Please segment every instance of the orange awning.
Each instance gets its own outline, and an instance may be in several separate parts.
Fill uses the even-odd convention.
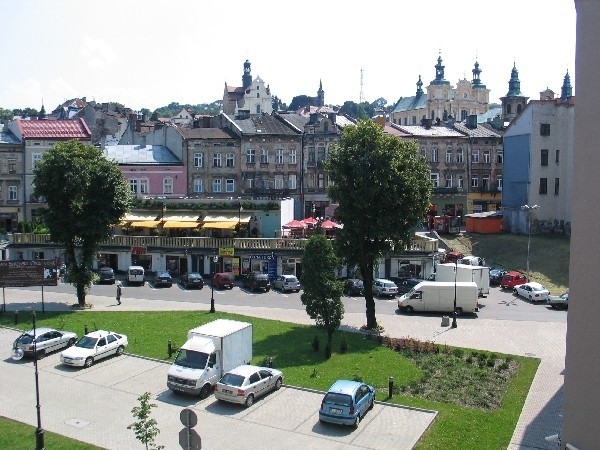
[[[160,222],[161,221],[153,220],[147,220],[145,221],[135,221],[131,223],[131,226],[134,227],[149,228],[153,228],[157,226]]]
[[[181,221],[174,221],[168,220],[163,224],[163,228],[195,228],[199,226],[200,224],[199,222]]]

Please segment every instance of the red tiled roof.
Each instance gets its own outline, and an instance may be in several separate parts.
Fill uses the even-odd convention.
[[[91,133],[83,119],[76,120],[19,120],[18,124],[21,134],[24,139],[39,138],[68,139],[91,139]]]

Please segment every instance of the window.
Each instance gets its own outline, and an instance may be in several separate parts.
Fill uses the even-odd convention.
[[[12,174],[16,173],[16,160],[8,160],[8,170],[10,174]]]
[[[203,167],[203,161],[204,153],[200,152],[196,153],[194,153],[194,167],[201,168]]]
[[[255,150],[253,149],[247,149],[246,152],[246,163],[249,164],[254,164],[255,162]]]
[[[222,163],[221,162],[221,153],[214,153],[213,156],[213,167],[221,167]]]
[[[464,180],[462,175],[459,175],[457,179],[457,188],[462,189],[463,189],[464,185]]]
[[[246,180],[246,185],[247,189],[254,189],[255,185],[255,181],[254,178],[250,178]]]
[[[260,105],[256,105],[256,114],[261,114],[261,107]],[[258,94],[257,92],[257,98],[261,97],[260,96],[259,92]]]
[[[511,114],[512,112],[512,106],[513,105],[509,104],[506,106],[506,110],[507,114]]]
[[[559,195],[559,178],[555,178],[554,189],[554,195]]]
[[[317,188],[322,189],[325,187],[325,182],[324,173],[320,172],[319,174],[318,172],[317,187]]]
[[[213,187],[212,192],[216,193],[220,193],[221,191],[221,179],[216,178],[214,179],[213,180]]]
[[[432,183],[434,188],[437,188],[439,185],[439,173],[431,173],[430,175],[430,179]]]
[[[431,151],[431,162],[438,162],[438,150],[437,148],[433,148]]]
[[[234,160],[235,162],[234,154],[232,153],[227,153],[226,156],[226,167],[234,167],[235,165]]]
[[[320,146],[317,150],[317,162],[323,162],[325,159],[325,148],[324,146]]]
[[[445,187],[448,188],[452,188],[452,175],[446,175],[445,182]]]
[[[462,148],[458,148],[457,150],[456,157],[456,162],[459,163],[463,163],[463,150]]]
[[[323,125],[323,130],[326,134],[329,130],[329,124],[328,122],[324,122]]]
[[[486,175],[487,176],[483,176],[482,181],[482,186],[483,190],[488,191],[490,187],[490,176]]]
[[[147,178],[143,178],[139,180],[139,190],[140,194],[149,194],[149,181]]]
[[[40,163],[42,160],[42,153],[32,153],[32,168],[35,168],[39,162]]]
[[[497,164],[503,164],[503,150],[498,150],[496,154],[496,160]]]
[[[461,121],[465,121],[467,119],[468,115],[468,111],[466,110],[461,110]]]
[[[486,164],[490,164],[491,160],[491,155],[489,150],[485,150],[483,153],[483,162]]]
[[[446,155],[445,159],[446,163],[451,163],[452,161],[452,151],[449,147],[447,150],[446,148]]]
[[[289,164],[297,164],[297,154],[295,149],[291,149],[289,152]]]
[[[478,177],[474,176],[471,179],[471,187],[474,188],[478,188],[479,184],[479,180]]]
[[[550,136],[550,124],[545,123],[541,123],[543,124],[540,124],[540,135],[543,136]]]
[[[165,177],[163,180],[163,194],[173,194],[173,178],[169,177]]]
[[[283,189],[284,182],[283,181],[283,175],[275,175],[275,189]]]
[[[265,177],[266,178],[261,178],[259,181],[259,187],[263,189],[268,190],[270,186],[270,181],[269,179]]]
[[[547,178],[540,178],[539,187],[539,194],[547,194]]]
[[[203,182],[201,178],[194,178],[193,183],[193,191],[196,193],[202,193],[203,191]]]
[[[472,156],[471,162],[474,163],[479,163],[479,150],[473,150],[471,157]]]
[[[9,186],[8,189],[8,200],[11,201],[16,201],[18,197],[18,187],[16,186]]]
[[[129,179],[129,183],[131,191],[133,194],[137,194],[139,191],[138,183],[138,179],[132,179]]]
[[[541,152],[541,166],[548,166],[548,149],[542,149]]]
[[[226,179],[226,186],[225,191],[229,193],[231,193],[235,191],[235,181],[232,179]]]
[[[261,149],[261,158],[260,163],[263,164],[268,164],[268,150],[266,149]]]
[[[502,178],[498,178],[496,181],[496,186],[499,191],[502,191],[503,183],[503,182]]]
[[[296,189],[296,183],[297,181],[296,174],[289,174],[288,177],[288,188],[291,189]]]
[[[555,160],[556,164],[559,164],[560,158],[560,150],[557,149],[555,152]]]
[[[412,125],[416,125],[417,123],[417,118],[416,116],[412,116]]]
[[[277,149],[276,152],[276,164],[283,164],[284,162],[284,153],[283,149]]]

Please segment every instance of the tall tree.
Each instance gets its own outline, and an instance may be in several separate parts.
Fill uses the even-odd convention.
[[[306,245],[302,259],[303,271],[301,277],[303,288],[301,299],[310,318],[316,321],[317,327],[322,328],[326,331],[328,339],[328,348],[331,349],[332,336],[335,330],[340,326],[344,311],[343,304],[341,300],[343,285],[336,279],[335,272],[338,266],[338,261],[334,253],[332,244],[323,234],[312,235]]]
[[[42,217],[50,232],[52,240],[65,246],[65,259],[69,277],[76,287],[79,306],[85,306],[85,297],[93,281],[92,263],[98,252],[99,243],[112,235],[112,227],[117,225],[131,205],[131,195],[130,190],[117,164],[104,158],[101,150],[90,145],[76,141],[57,143],[53,148],[45,153],[43,159],[34,170],[34,196],[45,196],[48,207],[43,210]]]
[[[420,156],[416,141],[403,140],[383,132],[382,127],[371,121],[359,121],[357,125],[345,127],[339,145],[330,151],[326,165],[331,183],[328,192],[332,202],[340,204],[335,211],[335,218],[343,224],[343,228],[337,229],[334,246],[337,254],[351,267],[358,267],[364,282],[366,309],[366,327],[374,330],[377,326],[372,286],[374,269],[380,258],[393,249],[404,249],[409,242],[415,226],[421,222],[429,204],[431,190],[430,169],[425,159]]]

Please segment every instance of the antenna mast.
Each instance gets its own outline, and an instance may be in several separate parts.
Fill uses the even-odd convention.
[[[363,70],[361,67],[360,72],[360,89],[359,100],[359,104],[361,104],[364,102],[363,83]]]

